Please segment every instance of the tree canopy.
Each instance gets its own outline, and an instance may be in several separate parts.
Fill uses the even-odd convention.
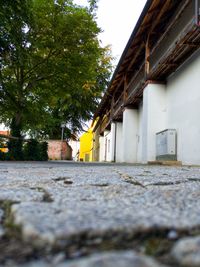
[[[100,31],[95,20],[94,10],[97,6],[94,0],[89,1],[90,5],[88,8],[75,5],[72,0],[7,0],[9,1],[0,0],[1,5],[0,16],[0,121],[9,126],[17,127],[18,136],[27,131],[33,134],[47,136],[51,138],[56,138],[60,137],[60,127],[61,123],[68,123],[72,131],[76,131],[80,129],[83,121],[90,119],[98,103],[100,97],[108,82],[111,71],[111,58],[109,46],[102,48],[97,37]]]

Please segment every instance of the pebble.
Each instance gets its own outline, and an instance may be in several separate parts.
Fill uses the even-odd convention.
[[[195,236],[197,237],[189,237],[181,239],[178,241],[176,243],[173,248],[171,253],[172,253],[173,258],[175,259],[177,263],[181,265],[181,266],[198,267],[200,266],[200,236]]]

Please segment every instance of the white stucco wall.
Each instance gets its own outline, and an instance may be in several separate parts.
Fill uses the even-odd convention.
[[[113,162],[115,161],[115,151],[116,139],[115,141],[116,135],[116,124],[117,123],[113,122],[111,124],[111,129],[110,144],[110,161]]]
[[[100,162],[104,161],[105,153],[104,137],[102,136],[100,136],[99,139],[99,160]]]
[[[68,141],[68,144],[71,146],[72,150],[72,157],[74,161],[77,161],[78,159],[80,147],[80,142],[78,141],[77,141],[72,140]]]
[[[122,134],[122,128],[123,124],[120,122],[116,122],[116,149],[115,153],[116,153],[115,157],[115,161],[118,162],[123,162],[123,144],[122,137],[123,139]]]
[[[142,147],[141,162],[146,163],[149,161],[155,161],[156,157],[156,133],[165,129],[166,129],[166,117],[167,113],[166,102],[166,92],[165,85],[161,84],[148,84],[145,89],[143,95],[143,99],[142,124]]]
[[[104,131],[103,141],[102,142],[102,153],[103,159],[100,161],[105,161],[109,162],[112,161],[112,133],[113,132],[105,130],[107,131]]]
[[[168,79],[167,88],[167,99],[168,111],[167,122],[168,128],[173,128],[177,130],[177,148],[178,160],[182,161],[183,164],[200,164],[200,53],[196,53],[191,59],[186,62],[182,68],[178,70],[175,74]]]
[[[123,139],[122,137],[123,149],[123,162],[132,163],[133,163],[137,162],[137,158],[138,138],[138,110],[136,109],[132,109],[126,108],[123,113],[123,127],[122,131]]]
[[[142,163],[142,155],[143,141],[143,137],[142,139],[143,135],[143,102],[141,102],[138,110],[138,119],[139,117],[138,126],[138,142],[137,157],[137,161],[138,163]]]

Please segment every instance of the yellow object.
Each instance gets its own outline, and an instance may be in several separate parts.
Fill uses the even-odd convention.
[[[0,148],[0,151],[5,153],[9,151],[8,150],[7,148]]]
[[[80,149],[79,160],[82,161],[90,162],[93,161],[93,131],[92,131],[94,126],[92,127],[90,127],[87,132],[81,135],[80,140]]]

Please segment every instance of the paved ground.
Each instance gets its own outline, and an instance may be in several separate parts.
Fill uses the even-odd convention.
[[[7,266],[40,267],[129,267],[200,266],[200,168],[194,167],[180,167],[136,166],[117,164],[84,164],[52,162],[48,163],[8,163],[2,162],[0,168],[0,267]]]

